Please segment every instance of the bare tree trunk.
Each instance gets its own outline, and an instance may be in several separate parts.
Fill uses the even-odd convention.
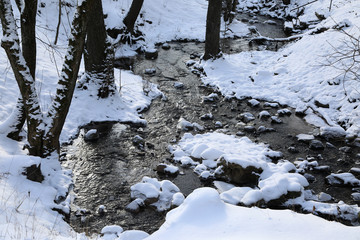
[[[9,117],[9,119],[12,119],[12,122],[10,126],[9,127],[9,131],[7,135],[7,137],[17,141],[21,140],[20,139],[20,135],[21,129],[22,129],[26,119],[26,116],[25,109],[22,97],[20,96],[17,101],[15,108],[12,113]]]
[[[57,44],[59,33],[61,22],[62,9],[61,6],[61,0],[59,0],[59,4],[58,5],[59,9],[58,14],[58,22],[56,30],[56,34],[54,42],[55,46]]]
[[[123,22],[127,28],[128,31],[132,33],[134,29],[134,25],[142,7],[144,0],[133,0],[129,11],[123,21]]]
[[[207,13],[206,32],[205,49],[205,53],[203,59],[207,60],[211,58],[216,58],[220,52],[220,26],[221,18],[222,0],[209,0],[208,10]]]
[[[35,32],[36,22],[37,4],[37,0],[26,0],[24,5],[24,9],[22,9],[21,18],[21,32],[22,50],[24,58],[29,68],[31,76],[35,79],[36,63],[36,43]]]
[[[16,31],[16,25],[10,0],[2,0],[0,3],[0,16],[2,25],[3,35],[1,45],[4,49],[8,57],[21,93],[24,103],[28,129],[28,141],[30,146],[29,151],[31,155],[42,156],[42,142],[43,130],[39,127],[42,123],[42,114],[35,87],[35,82],[26,63],[19,46],[19,38]]]
[[[48,156],[55,150],[59,151],[59,139],[62,128],[69,109],[73,94],[84,47],[89,9],[93,6],[95,0],[84,0],[78,7],[73,20],[72,31],[72,36],[69,38],[68,49],[60,78],[58,84],[57,94],[52,104],[46,117],[43,116],[39,103],[35,87],[35,82],[25,61],[19,45],[19,38],[16,29],[16,25],[10,0],[0,0],[0,17],[2,25],[3,35],[1,45],[4,49],[10,62],[24,102],[28,129],[28,135],[29,151],[30,155],[43,157]]]
[[[44,144],[43,149],[45,155],[49,155],[54,151],[60,152],[59,138],[69,110],[73,95],[83,52],[84,52],[85,39],[87,30],[87,25],[89,17],[89,12],[91,12],[95,5],[95,0],[84,0],[78,7],[72,23],[71,35],[69,38],[67,54],[66,54],[61,76],[58,82],[58,86],[55,98],[47,113],[46,132],[44,138]]]
[[[22,5],[20,1],[17,0],[17,5],[21,14],[21,34],[22,50],[23,56],[34,80],[35,79],[36,63],[36,41],[35,34],[36,20],[37,4],[37,0],[33,0],[27,1]],[[26,119],[25,109],[24,104],[21,97],[17,101],[16,109],[10,117],[14,119],[14,123],[10,127],[11,131],[6,135],[10,138],[15,140],[19,140],[19,135],[24,124]]]
[[[88,23],[87,34],[86,42],[85,47],[86,50],[84,55],[85,69],[87,73],[90,80],[94,79],[99,86],[99,91],[98,96],[102,98],[107,98],[112,91],[113,93],[115,89],[114,78],[114,74],[113,59],[114,55],[111,44],[107,40],[107,35],[105,26],[104,19],[102,4],[102,0],[94,0],[95,4],[92,10],[89,14],[90,15]]]
[[[238,1],[236,0],[225,0],[225,6],[226,4],[224,11],[224,15],[223,17],[225,22],[227,22],[231,23],[234,17],[234,15],[235,14],[231,13],[236,11],[236,7],[238,3]]]

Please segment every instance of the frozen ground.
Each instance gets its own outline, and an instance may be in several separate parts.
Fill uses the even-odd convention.
[[[359,130],[357,103],[347,100],[358,99],[357,82],[348,81],[343,85],[328,84],[342,80],[335,77],[340,74],[333,69],[320,66],[324,56],[330,53],[332,49],[325,40],[331,39],[332,46],[341,47],[342,34],[334,30],[329,30],[323,33],[314,35],[305,35],[303,39],[278,52],[253,52],[227,56],[214,62],[208,62],[204,64],[208,77],[204,81],[218,87],[224,95],[234,95],[241,98],[247,96],[285,103],[297,108],[309,106],[322,115],[330,125],[344,122],[349,134],[357,134]],[[0,208],[0,239],[88,239],[84,234],[75,233],[53,208],[68,211],[69,198],[61,204],[56,204],[53,200],[63,195],[71,182],[71,172],[62,169],[55,156],[45,159],[26,156],[27,152],[23,148],[25,142],[15,142],[6,138],[5,133],[8,127],[6,121],[15,105],[18,94],[18,90],[10,66],[2,49],[0,53]],[[173,239],[177,238],[198,239],[232,239],[236,236],[255,239],[274,239],[303,238],[304,234],[313,234],[307,238],[328,239],[359,239],[359,228],[346,226],[321,219],[311,215],[303,215],[288,211],[281,211],[236,207],[223,202],[216,191],[211,189],[199,189],[189,196],[180,207],[169,212],[167,220],[159,231],[153,234],[149,239]],[[77,134],[78,127],[92,121],[142,121],[137,111],[151,103],[151,98],[159,94],[154,85],[145,85],[153,90],[149,97],[143,94],[143,80],[128,71],[115,72],[118,86],[122,85],[121,92],[106,100],[97,100],[91,88],[87,91],[76,90],[74,99],[61,137],[62,143]],[[204,39],[207,0],[166,1],[165,0],[145,1],[143,10],[144,18],[138,21],[145,23],[142,29],[149,48],[155,43],[175,39]],[[38,22],[38,62],[36,79],[43,109],[45,112],[53,97],[58,73],[66,47],[66,39],[69,29],[66,14],[71,18],[72,12],[66,6],[58,45],[49,48],[54,38],[54,31],[57,21],[57,3],[54,1],[39,9]],[[357,1],[337,0],[330,15],[338,22],[347,18],[350,26],[344,29],[358,35],[359,18],[355,13],[360,7]],[[104,10],[108,14],[107,23],[109,27],[120,26],[121,20],[132,1],[118,1],[104,0]],[[148,234],[138,231],[124,231],[118,226],[110,226],[103,230],[104,239],[144,239]],[[22,173],[23,168],[39,162],[46,178],[42,184],[28,181]],[[248,30],[243,23],[235,22],[236,35],[246,34]],[[310,112],[308,120],[320,125],[325,123]],[[319,24],[332,27],[335,23],[330,17]],[[329,108],[320,108],[314,105],[315,99],[324,104],[329,104]],[[116,54],[126,54],[123,47]],[[249,75],[255,78],[254,83],[248,80]],[[316,6],[321,3],[328,5],[327,1],[319,1]],[[344,96],[344,86],[348,95]],[[145,18],[152,22],[144,22]]]

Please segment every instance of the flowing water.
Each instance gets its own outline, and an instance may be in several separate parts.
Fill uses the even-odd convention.
[[[70,223],[76,230],[90,233],[99,232],[105,225],[116,224],[126,229],[133,229],[142,230],[151,233],[158,229],[165,219],[165,213],[158,212],[153,209],[147,208],[136,214],[131,213],[125,210],[125,206],[130,203],[130,186],[140,181],[144,175],[164,180],[165,176],[159,176],[154,170],[158,164],[163,162],[170,163],[172,158],[167,149],[170,144],[175,144],[184,134],[176,128],[179,118],[182,117],[191,122],[196,122],[205,127],[205,132],[216,130],[215,122],[220,121],[223,125],[221,131],[228,134],[236,134],[239,130],[237,125],[239,113],[250,112],[257,116],[260,111],[265,110],[269,111],[271,115],[275,115],[278,109],[267,106],[263,102],[256,108],[249,106],[246,100],[241,101],[234,99],[220,99],[214,102],[202,103],[202,97],[215,91],[211,88],[204,86],[198,76],[194,74],[187,68],[185,63],[190,59],[201,55],[204,51],[204,44],[196,42],[172,42],[170,50],[164,50],[159,47],[159,57],[155,60],[146,60],[143,56],[139,56],[133,67],[135,74],[141,75],[146,80],[157,84],[166,97],[155,99],[147,111],[142,114],[147,123],[146,127],[117,123],[94,123],[85,127],[81,132],[96,128],[100,134],[100,138],[94,142],[88,142],[84,141],[82,132],[73,144],[63,147],[66,157],[63,162],[63,166],[73,170],[74,180],[73,194],[77,196],[73,202]],[[308,125],[302,118],[295,116],[294,112],[289,116],[282,116],[283,124],[273,124],[269,121],[255,120],[254,124],[255,128],[262,126],[274,128],[276,132],[262,133],[250,132],[245,134],[254,141],[268,143],[273,150],[284,152],[284,158],[293,161],[300,157],[314,156],[320,165],[329,165],[333,172],[348,171],[350,167],[355,165],[358,148],[353,148],[351,152],[346,154],[339,151],[338,147],[343,146],[344,142],[334,143],[337,148],[319,152],[309,149],[308,144],[297,141],[295,135],[316,131],[315,127]],[[189,195],[194,189],[211,183],[201,182],[196,174],[190,169],[180,169],[183,173],[169,179],[177,185],[185,196]],[[317,193],[322,191],[331,194],[336,200],[340,199],[350,203],[354,203],[350,197],[351,189],[326,186],[324,181],[325,173],[313,173],[317,180],[309,187]],[[222,43],[223,51],[229,53],[249,50],[255,47],[249,47],[248,39],[224,39]],[[279,29],[283,25],[260,24],[265,20],[261,18],[257,24],[258,29],[271,37],[283,37],[283,33]],[[144,148],[138,147],[133,144],[133,139],[137,134],[145,140]],[[214,120],[201,120],[200,116],[211,112]],[[156,73],[152,75],[144,75],[145,69],[156,68]],[[104,215],[97,211],[100,205],[104,205],[107,211]],[[287,150],[290,145],[298,149],[299,153],[291,153]],[[183,88],[174,88],[174,82],[180,82],[184,84]],[[252,16],[239,15],[239,19],[248,19]],[[341,165],[337,160],[342,158]]]

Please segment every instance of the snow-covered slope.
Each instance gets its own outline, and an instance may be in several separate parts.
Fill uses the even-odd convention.
[[[328,18],[313,27],[328,29],[324,32],[308,34],[314,30],[304,33],[301,39],[284,47],[279,52],[263,51],[242,52],[238,54],[226,55],[221,59],[214,61],[208,61],[203,64],[207,75],[203,80],[207,84],[217,87],[225,95],[240,98],[250,97],[271,101],[276,101],[282,104],[286,104],[299,110],[307,109],[307,121],[318,126],[333,125],[340,125],[346,128],[348,135],[356,135],[360,133],[360,112],[358,108],[360,100],[360,83],[349,74],[344,79],[345,68],[351,64],[350,58],[346,66],[340,65],[346,61],[336,62],[335,67],[327,66],[329,62],[329,57],[337,51],[344,52],[348,51],[346,42],[350,43],[350,38],[341,31],[333,29],[341,25],[346,25],[342,29],[356,38],[359,38],[360,17],[355,9],[360,9],[360,3],[356,1],[336,1]],[[316,9],[316,4],[309,8],[309,13],[305,16],[313,16]],[[359,67],[355,65],[354,69],[358,72]]]

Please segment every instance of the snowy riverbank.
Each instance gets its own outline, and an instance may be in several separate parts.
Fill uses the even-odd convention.
[[[279,102],[298,109],[304,109],[308,107],[306,120],[318,126],[324,126],[326,122],[331,125],[337,125],[340,121],[347,129],[348,135],[358,134],[360,130],[358,82],[349,80],[342,84],[338,71],[332,68],[321,66],[324,56],[331,54],[332,46],[341,48],[344,35],[331,27],[335,25],[334,21],[350,23],[343,29],[355,35],[359,35],[360,20],[356,13],[360,6],[356,1],[336,0],[329,17],[315,27],[326,27],[330,29],[322,33],[311,35],[305,33],[302,39],[277,52],[260,51],[226,55],[221,59],[205,62],[204,66],[207,76],[203,81],[218,88],[225,95],[241,98],[249,97]],[[62,219],[62,215],[52,209],[68,212],[71,196],[67,196],[66,200],[58,204],[53,200],[64,197],[68,188],[72,183],[70,170],[62,169],[56,155],[46,159],[28,156],[23,148],[26,142],[15,142],[5,137],[6,120],[14,108],[18,94],[18,89],[4,51],[0,49],[0,228],[0,239],[100,239],[100,235],[89,237],[82,233],[77,233]],[[151,235],[138,231],[123,231],[120,226],[109,226],[103,230],[103,239],[193,239],[302,239],[306,238],[327,239],[359,239],[359,227],[351,227],[328,221],[312,215],[299,214],[288,210],[284,211],[234,206],[224,202],[215,189],[203,188],[195,191],[187,197],[183,204],[168,213],[166,221],[158,231]],[[60,140],[65,142],[78,133],[78,127],[93,121],[125,121],[138,122],[143,121],[137,111],[148,106],[153,98],[160,94],[155,85],[144,83],[143,79],[128,71],[115,71],[117,87],[122,90],[106,100],[98,100],[92,89],[84,90],[76,89],[73,102]],[[207,0],[168,1],[154,0],[144,2],[143,18],[138,21],[145,24],[140,28],[145,35],[146,43],[152,48],[156,42],[169,41],[175,39],[191,39],[204,40]],[[66,41],[69,24],[64,22],[60,36],[60,44],[49,51],[49,46],[54,38],[57,21],[57,3],[51,2],[40,8],[38,28],[39,34],[38,50],[37,83],[42,106],[45,111],[51,101],[58,77],[57,69],[61,64],[66,48]],[[119,27],[131,1],[120,1],[104,0],[104,6],[108,27]],[[265,146],[259,146],[247,139],[242,139],[244,151],[236,154],[262,160],[259,164],[270,170],[270,167],[261,151],[266,151]],[[39,162],[46,179],[40,184],[27,180],[22,173],[24,168]],[[306,183],[302,177],[294,173],[295,177],[288,181],[287,190],[296,188],[302,190]],[[234,34],[241,35],[248,33],[246,25],[240,22],[235,22],[233,28],[237,30]],[[308,16],[312,15],[313,8],[328,5],[328,1],[319,1],[313,7],[309,6],[307,12]],[[210,159],[219,154],[209,150],[209,165],[216,159]],[[144,85],[150,89],[150,95],[143,95]],[[221,137],[226,146],[236,143]],[[256,156],[245,149],[256,149],[260,153]],[[123,54],[126,48],[118,49],[117,54]],[[70,18],[73,11],[66,7]],[[251,190],[255,195],[261,190]],[[214,138],[211,142],[216,142],[220,138]],[[186,147],[194,147],[196,143]],[[286,173],[295,169],[287,169]]]

